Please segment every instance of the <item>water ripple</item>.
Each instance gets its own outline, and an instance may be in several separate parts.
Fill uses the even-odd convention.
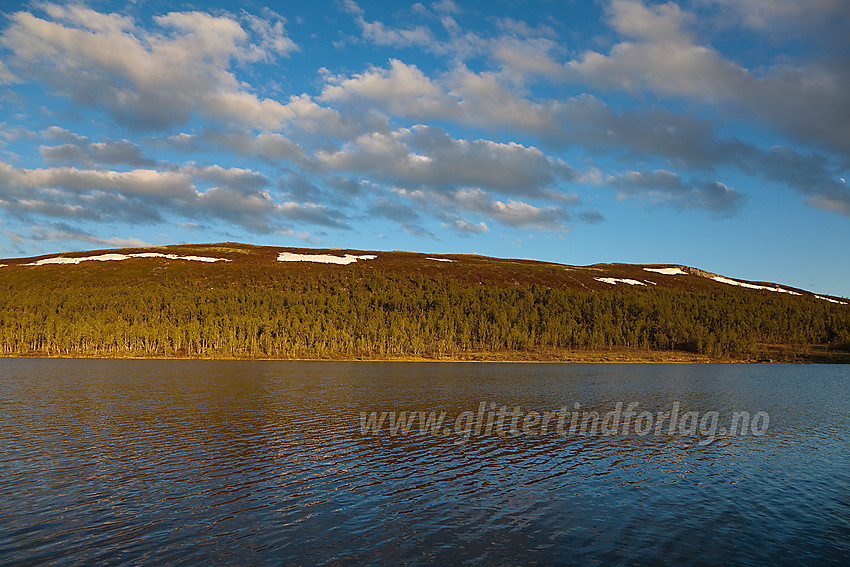
[[[841,367],[759,367],[572,365],[455,365],[4,360],[0,369],[0,563],[58,565],[108,564],[310,564],[343,565],[368,563],[585,564],[648,562],[662,564],[847,564],[850,560],[850,485],[848,371]],[[722,437],[703,447],[695,438],[668,436],[478,436],[459,444],[457,436],[360,434],[360,411],[445,410],[452,416],[487,402],[547,411],[578,402],[601,413],[628,399],[661,410],[675,400],[697,411],[770,411],[770,431],[762,437]]]

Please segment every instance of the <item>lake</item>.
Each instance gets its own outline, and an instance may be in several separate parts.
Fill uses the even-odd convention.
[[[681,365],[177,361],[0,359],[0,565],[394,564],[560,564],[749,565],[850,564],[850,365]]]

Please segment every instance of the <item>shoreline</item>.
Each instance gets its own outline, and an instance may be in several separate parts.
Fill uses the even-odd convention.
[[[769,363],[792,364],[850,364],[850,353],[838,352],[799,353],[788,355],[776,353],[755,357],[714,357],[707,355],[675,351],[652,351],[621,349],[604,350],[572,350],[538,352],[534,351],[508,351],[421,355],[335,356],[317,357],[218,356],[200,355],[127,355],[91,354],[2,353],[0,358],[38,359],[99,360],[177,360],[309,362],[391,362],[424,363],[509,363],[642,364],[760,364]]]

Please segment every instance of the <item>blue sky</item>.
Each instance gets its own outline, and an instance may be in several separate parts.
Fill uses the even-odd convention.
[[[733,277],[779,282],[823,293],[850,297],[850,189],[850,5],[844,0],[700,0],[660,3],[639,0],[439,2],[289,1],[273,9],[261,2],[92,2],[84,3],[0,3],[0,251],[5,257],[99,248],[229,240],[271,245],[482,254],[580,264],[615,262],[687,264]]]

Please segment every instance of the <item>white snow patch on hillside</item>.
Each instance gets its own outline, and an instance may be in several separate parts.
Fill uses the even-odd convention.
[[[451,262],[449,263],[455,262],[455,260],[443,258],[431,258],[429,257],[425,259],[427,260],[441,262]]]
[[[834,299],[817,295],[815,295],[816,298],[830,302],[842,305],[848,305],[848,303]]]
[[[111,253],[93,256],[73,258],[61,257],[55,257],[43,259],[23,265],[34,266],[65,264],[78,264],[85,261],[119,261],[134,258],[162,258],[174,260],[199,261],[202,262],[217,262],[221,261],[228,262],[232,260],[223,258],[219,258],[196,256],[181,256],[173,254],[165,254],[149,252],[145,253],[137,253],[128,255]]]
[[[140,253],[136,254],[130,254],[130,257],[137,258],[161,258],[181,260],[205,262],[210,263],[222,261],[230,262],[231,260],[223,258],[208,257],[189,255],[191,256],[182,256],[171,254],[149,253]]]
[[[799,293],[777,287],[764,286],[742,282],[719,276],[715,276],[710,279],[712,279],[719,282],[751,289],[772,291],[774,292],[787,293],[793,295],[803,295]]]
[[[668,267],[666,268],[644,268],[645,271],[654,272],[666,275],[687,275],[687,272],[682,271],[679,267]]]
[[[598,281],[614,285],[618,283],[622,283],[630,285],[638,285],[645,286],[646,284],[640,281],[631,279],[609,278],[593,278]]]
[[[311,255],[297,254],[286,252],[281,252],[278,256],[278,261],[285,262],[310,262],[346,265],[357,262],[359,260],[371,260],[378,257],[375,255],[362,255],[358,256],[349,254],[341,257],[332,255],[318,254]]]

